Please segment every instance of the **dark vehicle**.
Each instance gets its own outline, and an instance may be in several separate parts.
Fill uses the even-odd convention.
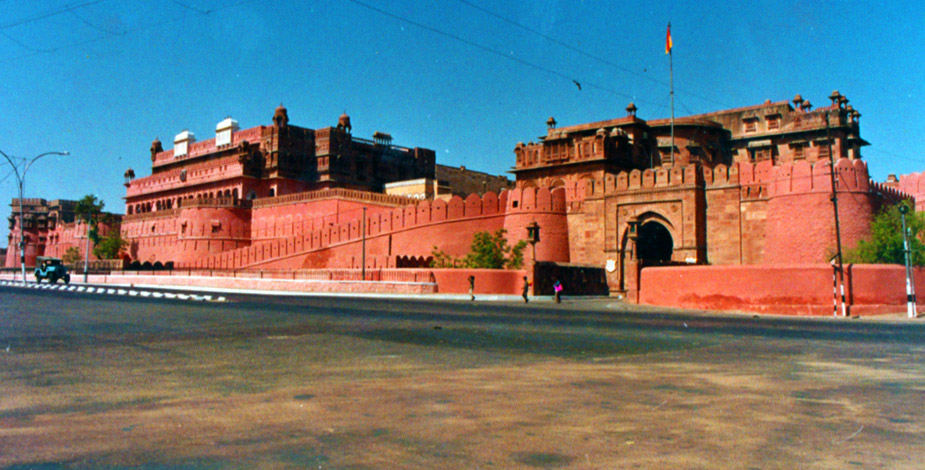
[[[43,279],[47,279],[52,284],[56,283],[59,279],[63,280],[66,285],[70,280],[70,275],[66,266],[62,264],[62,260],[57,258],[41,257],[37,257],[37,266],[34,273],[37,282],[40,283]]]

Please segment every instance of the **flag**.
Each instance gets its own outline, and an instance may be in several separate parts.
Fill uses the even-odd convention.
[[[670,30],[670,23],[668,24],[665,51],[666,54],[670,54],[673,45]]]

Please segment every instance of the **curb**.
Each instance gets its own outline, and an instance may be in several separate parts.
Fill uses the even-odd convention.
[[[55,290],[91,294],[98,294],[124,296],[162,299],[170,299],[201,302],[225,302],[226,298],[222,296],[215,297],[211,295],[202,295],[175,293],[133,289],[126,289],[119,287],[102,287],[78,285],[60,284],[44,284],[32,282],[27,282],[24,286],[22,282],[14,281],[0,280],[0,286],[14,287],[44,290]]]

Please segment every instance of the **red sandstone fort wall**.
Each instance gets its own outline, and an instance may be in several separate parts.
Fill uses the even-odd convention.
[[[915,197],[915,211],[925,211],[925,172],[900,175],[898,190]]]
[[[713,266],[655,267],[642,269],[639,303],[674,307],[719,310],[734,310],[793,315],[833,315],[833,268],[828,264],[794,265],[775,264],[758,266]],[[846,265],[847,300],[853,314],[861,315],[904,311],[906,302],[904,268],[898,265]],[[915,269],[916,291],[925,293],[925,269]],[[919,305],[925,305],[924,299]]]
[[[43,229],[31,229],[25,230],[25,236],[28,241],[25,252],[25,264],[31,267],[36,265],[36,257],[42,256],[62,258],[69,248],[77,247],[83,258],[86,252],[87,224],[74,222],[72,223],[58,223],[53,230]],[[9,245],[4,262],[5,267],[20,267],[19,234],[18,228],[10,231]],[[98,231],[101,238],[109,235],[111,231],[119,227],[118,223],[109,223],[99,222]],[[99,259],[92,253],[93,247],[91,243],[89,259],[94,260]]]
[[[831,199],[832,186],[830,165],[824,160],[812,165],[807,162],[781,165],[773,168],[773,177],[769,186],[767,237],[764,262],[776,263],[811,262],[825,262],[836,253],[834,214]],[[850,249],[869,234],[869,225],[874,213],[876,195],[872,194],[866,164],[860,160],[839,159],[836,164],[839,222],[843,249]]]
[[[526,237],[526,225],[535,221],[542,227],[541,241],[536,245],[537,259],[568,262],[568,234],[565,219],[565,192],[561,189],[554,190],[529,188],[525,190],[504,191],[499,195],[489,192],[481,196],[471,195],[464,200],[456,195],[448,201],[436,200],[366,214],[366,258],[368,268],[394,267],[399,259],[415,259],[421,262],[431,255],[435,245],[451,256],[460,257],[468,253],[474,233],[505,228],[510,245]],[[360,267],[363,251],[362,212],[350,219],[313,230],[200,259],[193,263],[194,267],[231,269],[246,268],[269,268],[282,269],[307,268]],[[532,250],[524,255],[529,260]]]

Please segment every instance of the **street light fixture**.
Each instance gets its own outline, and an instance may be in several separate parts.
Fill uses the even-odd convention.
[[[47,155],[59,155],[66,156],[70,153],[66,151],[62,152],[55,151],[43,153],[34,157],[24,164],[22,173],[19,172],[19,168],[7,154],[0,150],[0,152],[7,160],[13,168],[17,180],[19,192],[19,210],[20,214],[19,223],[19,234],[21,262],[22,283],[26,284],[25,263],[25,243],[23,226],[24,222],[23,210],[24,200],[23,194],[24,190],[24,182],[26,174],[31,165],[40,158]]]
[[[908,318],[917,318],[916,303],[916,298],[913,279],[913,275],[911,265],[911,251],[909,247],[908,235],[909,235],[906,224],[906,215],[909,211],[909,207],[904,204],[900,204],[899,211],[901,215],[903,238],[903,246],[906,276],[907,310],[907,314]]]

